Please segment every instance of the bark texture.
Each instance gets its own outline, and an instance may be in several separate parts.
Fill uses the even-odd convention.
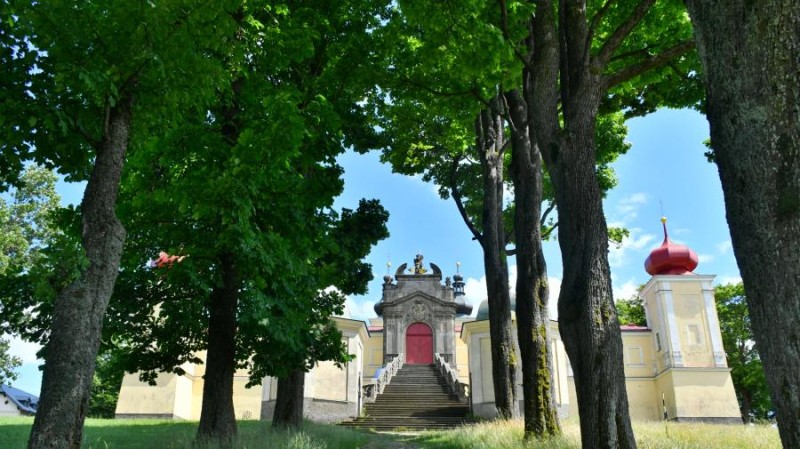
[[[233,383],[236,366],[235,360],[238,298],[240,286],[233,255],[227,253],[220,256],[220,269],[222,277],[222,284],[214,289],[210,296],[206,369],[204,377],[203,394],[201,415],[196,438],[200,441],[214,441],[223,446],[229,445],[237,435],[237,427],[233,402]]]
[[[116,280],[126,232],[114,212],[131,128],[133,97],[124,95],[107,113],[103,138],[98,147],[94,166],[81,204],[82,220],[82,243],[89,265],[80,278],[60,292],[55,302],[50,335],[46,348],[41,396],[28,444],[29,449],[79,449],[81,444],[83,426],[88,408],[89,395],[102,334],[103,320]]]
[[[518,337],[521,357],[523,394],[524,427],[526,438],[560,434],[561,430],[553,395],[552,372],[552,357],[548,336],[550,323],[547,306],[549,293],[546,266],[542,250],[540,218],[543,195],[543,169],[541,157],[538,147],[532,144],[529,132],[528,108],[521,92],[516,90],[506,94],[512,135],[512,150],[511,174],[514,185],[515,208],[514,225],[518,273],[516,287],[516,310]]]
[[[272,423],[272,428],[298,428],[303,424],[304,390],[305,372],[301,370],[293,370],[287,377],[279,378],[275,407]]]
[[[560,332],[573,369],[577,395],[583,448],[636,448],[630,420],[623,367],[621,335],[613,301],[608,258],[608,233],[602,206],[602,194],[596,175],[595,137],[596,119],[600,101],[608,86],[608,79],[602,76],[602,68],[614,52],[613,44],[604,48],[599,57],[593,57],[588,47],[591,43],[585,1],[564,0],[558,1],[557,16],[553,1],[539,0],[531,24],[529,73],[526,77],[525,93],[529,107],[532,139],[539,148],[550,173],[559,213],[559,242],[562,254],[563,276],[558,306]]]
[[[500,418],[511,418],[519,415],[515,394],[517,360],[515,348],[516,342],[512,331],[508,271],[505,249],[506,244],[502,216],[503,204],[504,154],[506,146],[502,113],[502,103],[499,96],[491,100],[491,108],[484,109],[476,120],[475,126],[477,147],[483,172],[483,231],[480,241],[483,249],[487,288],[492,356],[492,369],[496,407]]]
[[[711,139],[723,189],[733,248],[742,277],[755,338],[777,413],[777,421],[784,448],[800,448],[800,328],[797,324],[800,320],[800,114],[800,11],[795,0],[687,0],[704,71],[707,93],[707,114],[710,125]]]

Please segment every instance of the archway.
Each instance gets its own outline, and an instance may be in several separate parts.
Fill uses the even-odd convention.
[[[433,364],[433,340],[432,329],[425,323],[418,322],[410,325],[406,331],[406,364]]]

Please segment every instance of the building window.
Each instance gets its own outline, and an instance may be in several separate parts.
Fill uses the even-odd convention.
[[[643,353],[641,347],[631,347],[627,349],[627,353],[628,365],[635,366],[643,366],[644,364],[643,357]]]
[[[657,352],[661,352],[662,351],[662,347],[660,337],[660,333],[656,332],[655,336],[656,338],[656,346]]]
[[[703,341],[701,329],[698,324],[689,324],[687,327],[689,336],[690,344],[699,346],[704,344]]]

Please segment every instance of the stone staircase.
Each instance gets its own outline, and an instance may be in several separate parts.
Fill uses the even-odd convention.
[[[406,365],[400,369],[374,403],[368,403],[365,407],[366,416],[339,424],[347,427],[380,430],[427,430],[451,428],[463,424],[469,411],[469,404],[459,401],[457,394],[450,393],[445,381],[438,372],[435,365]]]

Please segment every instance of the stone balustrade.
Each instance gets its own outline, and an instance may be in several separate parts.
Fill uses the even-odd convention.
[[[383,393],[385,386],[389,384],[396,373],[402,368],[405,361],[405,357],[403,353],[400,353],[382,368],[378,369],[373,377],[374,383],[364,385],[362,393],[365,403],[375,402],[379,394]]]
[[[437,368],[446,381],[449,387],[451,392],[457,394],[460,400],[465,401],[469,398],[469,385],[463,383],[459,381],[457,372],[448,361],[448,357],[444,357],[442,354],[434,353],[434,359]]]

